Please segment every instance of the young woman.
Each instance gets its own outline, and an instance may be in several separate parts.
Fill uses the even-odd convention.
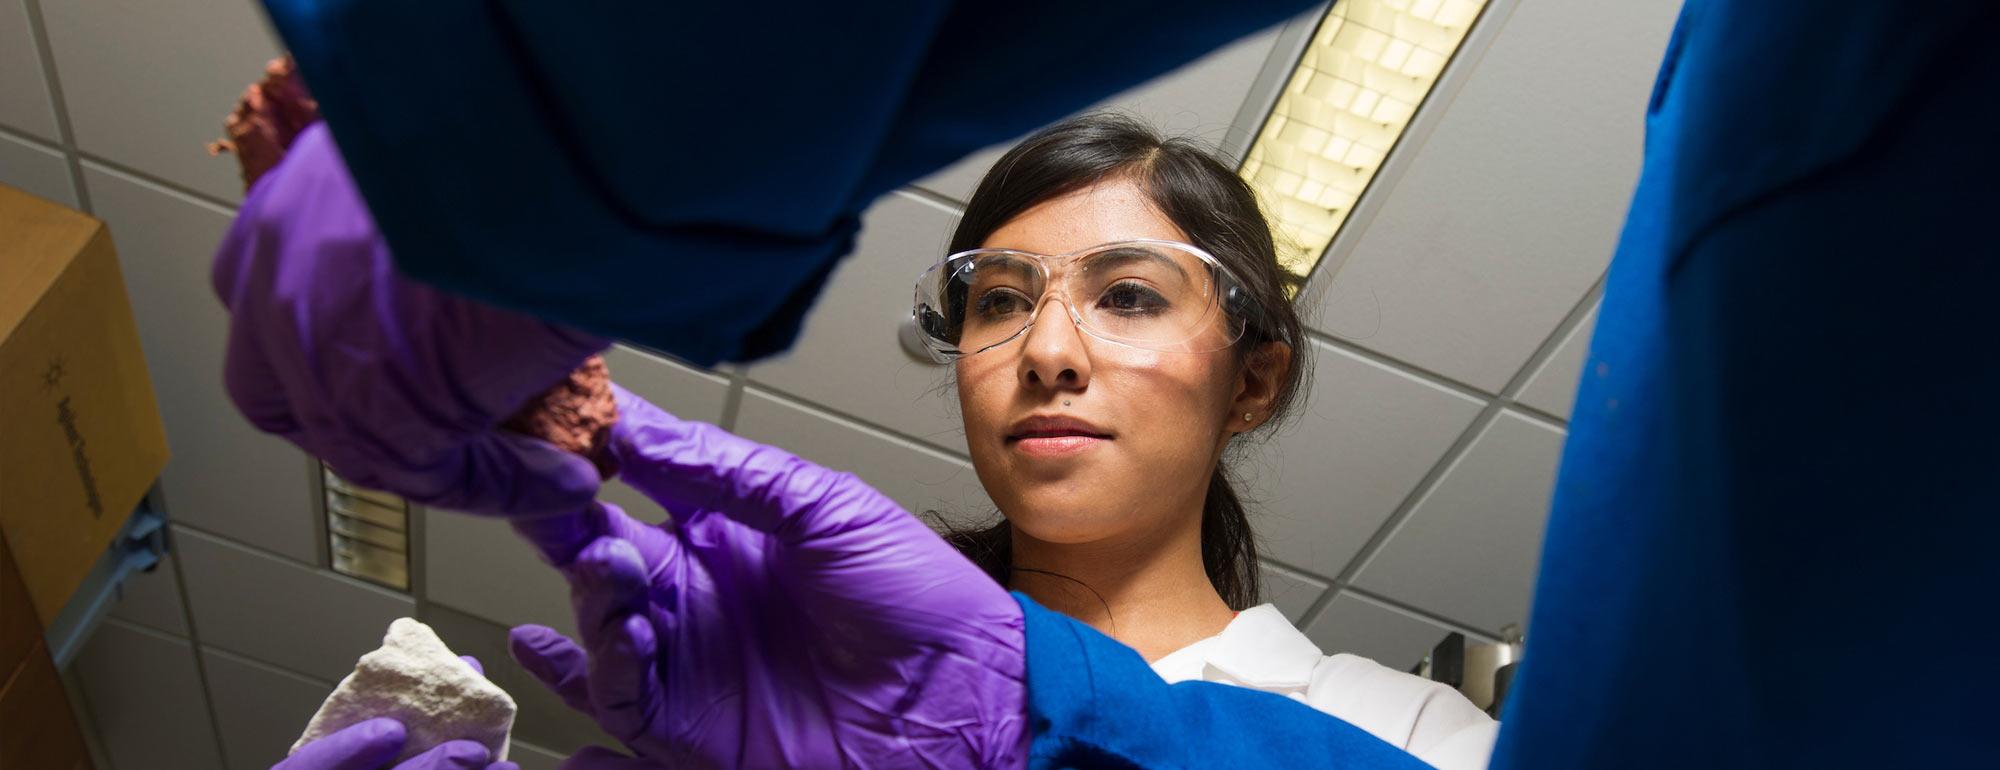
[[[1001,158],[982,180],[951,240],[951,254],[919,280],[917,316],[932,346],[951,359],[973,467],[1004,519],[986,530],[956,534],[953,543],[1002,584],[1085,622],[1137,650],[1167,681],[1206,680],[1282,693],[1349,722],[1441,768],[1482,767],[1498,725],[1452,689],[1348,654],[1324,655],[1272,605],[1261,604],[1252,520],[1229,480],[1225,458],[1247,435],[1277,423],[1296,404],[1307,363],[1302,323],[1284,288],[1270,233],[1250,188],[1234,172],[1188,141],[1164,140],[1132,119],[1095,114],[1070,120],[1034,134]]]

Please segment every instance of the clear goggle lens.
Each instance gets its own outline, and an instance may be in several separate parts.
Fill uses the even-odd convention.
[[[914,317],[927,345],[942,358],[970,355],[1001,345],[1019,336],[1058,298],[1078,327],[1095,337],[1134,347],[1164,351],[1207,352],[1228,347],[1241,338],[1255,304],[1239,282],[1210,255],[1193,246],[1166,241],[1134,240],[1101,245],[1075,254],[1050,256],[1010,250],[978,249],[948,256],[923,274],[916,285]]]

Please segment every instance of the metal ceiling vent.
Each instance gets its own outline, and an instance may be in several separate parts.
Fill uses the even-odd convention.
[[[410,590],[410,568],[410,504],[396,495],[353,485],[322,466],[329,562],[335,571],[402,591]]]

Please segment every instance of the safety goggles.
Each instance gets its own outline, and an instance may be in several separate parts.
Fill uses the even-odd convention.
[[[1207,352],[1226,348],[1240,339],[1258,306],[1243,283],[1213,256],[1193,245],[1170,241],[1143,239],[1107,243],[1069,254],[1047,255],[1008,249],[976,249],[949,255],[919,276],[912,314],[925,344],[941,362],[995,348],[1021,336],[1054,300],[1065,308],[1076,327],[1097,338],[1137,348],[1178,352]]]

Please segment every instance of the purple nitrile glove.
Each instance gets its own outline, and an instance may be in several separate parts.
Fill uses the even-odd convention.
[[[398,764],[389,765],[401,752],[407,737],[405,727],[397,720],[385,717],[360,722],[311,743],[273,766],[273,770],[520,770],[513,762],[492,762],[489,750],[477,742],[466,740],[448,741]]]
[[[614,385],[620,416],[610,443],[625,481],[676,514],[673,525],[647,525],[602,502],[577,515],[514,522],[569,577],[582,646],[543,626],[519,626],[510,636],[510,651],[527,670],[645,759],[676,766],[830,768],[1023,768],[1028,737],[1022,609],[1003,589],[912,515],[850,474],[835,472],[707,425],[678,419]]]
[[[256,184],[218,250],[211,279],[231,315],[224,384],[236,405],[255,426],[290,440],[357,485],[383,489],[428,505],[466,511],[514,515],[570,514],[586,505],[598,489],[599,475],[589,461],[546,442],[493,428],[531,398],[560,380],[608,341],[424,286],[397,275],[391,257],[323,124],[303,131],[281,164]]]

